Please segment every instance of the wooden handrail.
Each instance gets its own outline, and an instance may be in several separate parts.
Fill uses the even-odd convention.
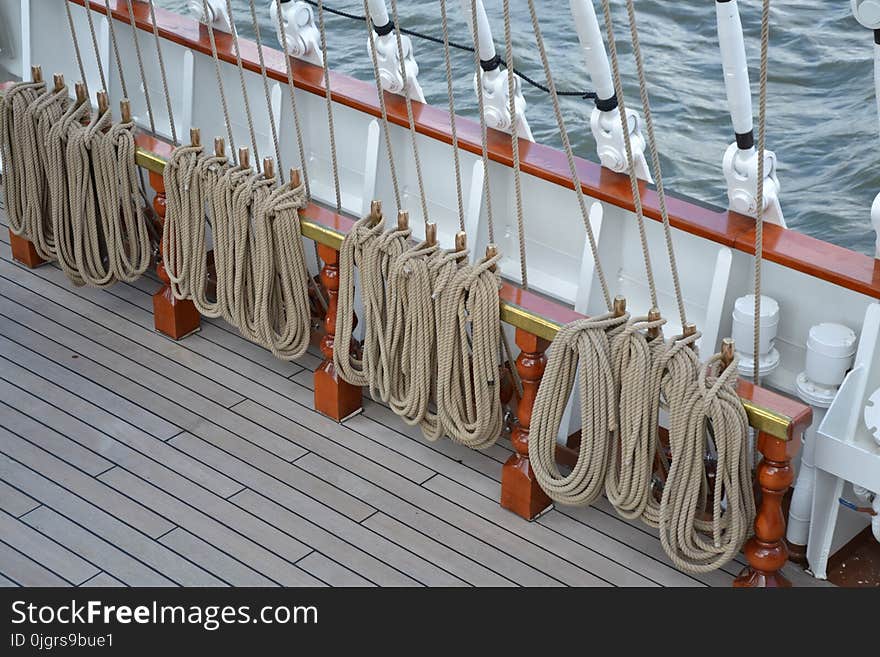
[[[764,259],[880,300],[880,260],[774,225],[766,225],[764,235]],[[754,219],[737,213],[700,204],[685,198],[666,195],[670,221],[675,228],[746,253],[755,253]],[[577,169],[584,193],[594,198],[634,212],[634,204],[628,177],[608,170],[595,163],[577,157]],[[567,188],[574,188],[564,153],[545,145],[520,141],[520,155],[523,172]],[[159,34],[165,39],[210,56],[210,43],[206,28],[193,18],[156,8]],[[333,101],[377,117],[381,115],[375,85],[337,72],[331,72],[330,83]],[[413,101],[413,108],[416,130],[425,136],[451,144],[448,113],[439,108]],[[308,92],[324,96],[323,69],[305,62],[292,59],[295,86]],[[456,117],[460,147],[476,155],[481,153],[480,129],[477,123],[464,117]],[[511,143],[507,134],[489,130],[488,150],[490,160],[512,167]],[[282,52],[267,47],[265,51],[267,75],[282,84],[288,83]],[[399,95],[386,94],[389,121],[403,127],[409,126],[405,102]],[[642,183],[642,199],[646,217],[660,222],[659,199],[654,189]],[[259,74],[260,70],[255,43],[239,37],[244,68]],[[236,63],[230,36],[219,31],[216,36],[218,55],[225,62]],[[133,2],[136,26],[152,31],[148,5]],[[127,1],[113,0],[110,4],[113,18],[129,23]],[[104,3],[96,0],[69,0],[103,14],[107,12]]]

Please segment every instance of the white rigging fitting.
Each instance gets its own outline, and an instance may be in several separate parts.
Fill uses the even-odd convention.
[[[321,46],[320,32],[315,21],[314,14],[311,6],[305,2],[300,1],[280,0],[282,20],[287,36],[287,44],[288,54],[294,57],[323,67],[323,58]],[[270,7],[271,22],[275,26],[278,33],[278,22],[277,18],[278,0],[273,0]],[[279,43],[285,43],[279,31],[278,36]]]
[[[227,14],[225,0],[207,0],[207,16],[205,12],[205,3],[201,0],[190,0],[189,5],[191,13],[199,18],[199,21],[206,24],[210,22],[215,30],[220,30],[231,34],[232,26],[230,18]]]
[[[757,210],[758,156],[755,146],[751,92],[742,26],[736,0],[716,0],[717,27],[726,89],[736,141],[729,146],[724,155],[722,165],[728,188],[728,196],[731,209],[755,217]],[[771,150],[765,150],[764,221],[786,226],[779,200],[780,185],[776,173],[776,156]]]
[[[487,126],[509,133],[515,130],[519,137],[530,141],[534,141],[525,113],[527,105],[521,91],[521,83],[519,77],[515,75],[515,117],[511,118],[509,108],[508,82],[506,73],[501,70],[501,61],[496,52],[488,19],[482,0],[476,0],[476,14],[475,30],[472,14],[471,0],[460,0],[465,19],[472,35],[476,30],[477,38],[475,43],[481,62],[481,69],[474,77],[474,87],[476,91],[478,84],[482,84],[484,99],[484,115]]]
[[[423,91],[417,79],[419,68],[414,56],[414,50],[410,36],[400,34],[404,58],[404,69],[406,73],[406,81],[403,80],[397,41],[393,23],[390,18],[384,0],[368,0],[368,6],[375,33],[375,44],[380,80],[383,90],[403,96],[406,88],[412,100],[424,103],[425,99]],[[367,43],[367,51],[370,55],[371,44],[368,36]]]
[[[852,9],[855,17],[860,24],[874,31],[874,71],[875,93],[878,115],[880,121],[880,0],[851,0]],[[875,257],[880,259],[880,194],[878,194],[873,203],[871,214],[872,223],[877,234]]]
[[[628,169],[625,142],[608,58],[592,0],[570,0],[570,6],[586,67],[597,93],[596,107],[592,110],[590,122],[591,130],[596,141],[597,151],[601,164],[612,171],[623,173]],[[647,143],[641,133],[641,117],[637,111],[627,108],[627,115],[636,173],[640,179],[653,182],[644,152]]]

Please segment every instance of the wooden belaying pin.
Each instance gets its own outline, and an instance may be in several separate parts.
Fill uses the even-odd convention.
[[[75,85],[75,89],[76,105],[79,106],[86,102],[87,98],[86,88],[84,82],[76,82]]]
[[[31,68],[31,72],[32,82],[39,83],[43,82],[43,75],[41,66],[37,65],[33,65]]]
[[[486,248],[485,256],[485,260],[489,260],[495,258],[498,254],[497,246],[494,244],[489,244]],[[490,265],[490,271],[495,272],[497,271],[497,264]]]
[[[123,99],[120,101],[121,121],[123,123],[128,123],[132,122],[132,117],[130,101],[127,99]]]
[[[461,252],[467,250],[467,235],[465,231],[458,231],[455,236],[455,252]]]
[[[274,179],[275,175],[275,167],[273,158],[269,157],[264,157],[263,162],[263,174],[264,178],[269,179]]]
[[[661,336],[661,327],[657,326],[648,328],[647,335],[648,340],[653,340]],[[648,322],[656,322],[661,319],[661,315],[659,309],[655,307],[650,309],[648,315]]]
[[[103,115],[105,113],[109,111],[109,100],[106,91],[101,90],[97,94],[97,104],[99,115]]]
[[[54,84],[54,91],[59,92],[63,90],[65,86],[65,82],[63,74],[56,74],[53,76]]]
[[[683,337],[686,338],[693,336],[697,333],[697,325],[691,322],[689,322],[684,325],[683,330]],[[693,349],[696,349],[696,343],[692,342],[689,346]]]
[[[301,169],[293,167],[289,169],[289,185],[291,189],[295,189],[299,188],[302,184],[302,176]]]
[[[404,210],[398,210],[397,225],[399,231],[405,231],[409,229],[409,215],[408,211]]]
[[[244,146],[239,148],[238,155],[239,166],[243,168],[250,168],[249,151],[248,147]]]
[[[613,311],[614,317],[622,317],[626,312],[626,299],[621,295],[616,295],[613,301]]]
[[[225,141],[223,137],[215,137],[214,142],[214,153],[216,157],[225,157]]]
[[[195,147],[201,146],[201,137],[200,128],[195,127],[190,129],[190,144]]]
[[[425,240],[427,244],[431,247],[436,246],[438,242],[437,237],[437,226],[435,222],[426,222],[425,227]]]
[[[382,210],[382,204],[381,200],[372,200],[370,208],[371,225],[375,225],[381,221],[383,217]]]
[[[735,355],[735,341],[731,338],[726,338],[722,339],[721,354],[722,372],[730,366],[734,359]]]

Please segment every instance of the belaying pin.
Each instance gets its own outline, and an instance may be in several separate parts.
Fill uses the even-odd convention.
[[[201,146],[201,139],[200,128],[190,128],[190,142],[192,146],[197,147]]]
[[[225,157],[225,141],[223,137],[215,137],[214,142],[214,152],[216,157]]]
[[[299,188],[302,184],[302,176],[301,169],[293,167],[289,169],[289,184],[291,189],[295,189]]]
[[[735,350],[735,341],[731,338],[726,338],[722,339],[721,354],[722,371],[726,370],[734,360]]]
[[[31,72],[32,82],[39,83],[43,82],[43,75],[41,66],[37,65],[33,65],[31,68]]]
[[[132,123],[132,117],[130,101],[127,99],[123,99],[120,101],[121,123]]]
[[[54,92],[60,92],[64,88],[65,84],[64,78],[63,74],[54,74]]]
[[[662,335],[662,330],[660,326],[648,328],[647,335],[648,340],[654,340]],[[654,307],[649,310],[648,317],[648,322],[656,322],[661,319],[661,315],[659,309]]]
[[[107,92],[102,90],[97,93],[97,105],[99,114],[102,115],[109,111],[109,101],[108,97]]]
[[[621,317],[626,314],[626,299],[621,295],[616,295],[613,301],[613,311],[614,317]]]
[[[404,210],[399,210],[397,220],[397,226],[399,231],[407,231],[409,228],[409,215],[408,211]]]
[[[426,222],[425,227],[425,240],[429,246],[433,247],[437,245],[437,227],[436,223],[432,222]]]
[[[372,200],[370,208],[370,216],[371,218],[370,225],[374,226],[381,221],[383,217],[382,212],[382,204],[381,200]]]
[[[243,168],[250,168],[249,149],[245,146],[239,148],[238,156],[239,166]]]
[[[79,106],[86,102],[87,98],[86,88],[84,82],[76,82],[75,85],[75,89],[76,105]]]
[[[275,169],[274,162],[273,158],[269,157],[264,157],[263,162],[263,174],[264,178],[269,179],[273,179],[275,176]]]
[[[458,231],[455,236],[455,252],[461,252],[467,250],[467,235],[465,231]]]
[[[489,260],[495,258],[498,254],[497,246],[494,244],[489,244],[486,248],[485,260]],[[490,271],[495,272],[497,271],[497,264],[490,265]]]

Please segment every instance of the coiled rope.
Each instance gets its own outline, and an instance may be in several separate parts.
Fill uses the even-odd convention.
[[[31,81],[17,83],[11,86],[0,100],[0,144],[4,165],[4,188],[5,204],[10,228],[15,236],[27,236],[26,212],[28,201],[28,187],[25,172],[26,152],[24,134],[27,130],[27,125],[24,121],[28,107],[36,101],[45,88],[44,81]]]

